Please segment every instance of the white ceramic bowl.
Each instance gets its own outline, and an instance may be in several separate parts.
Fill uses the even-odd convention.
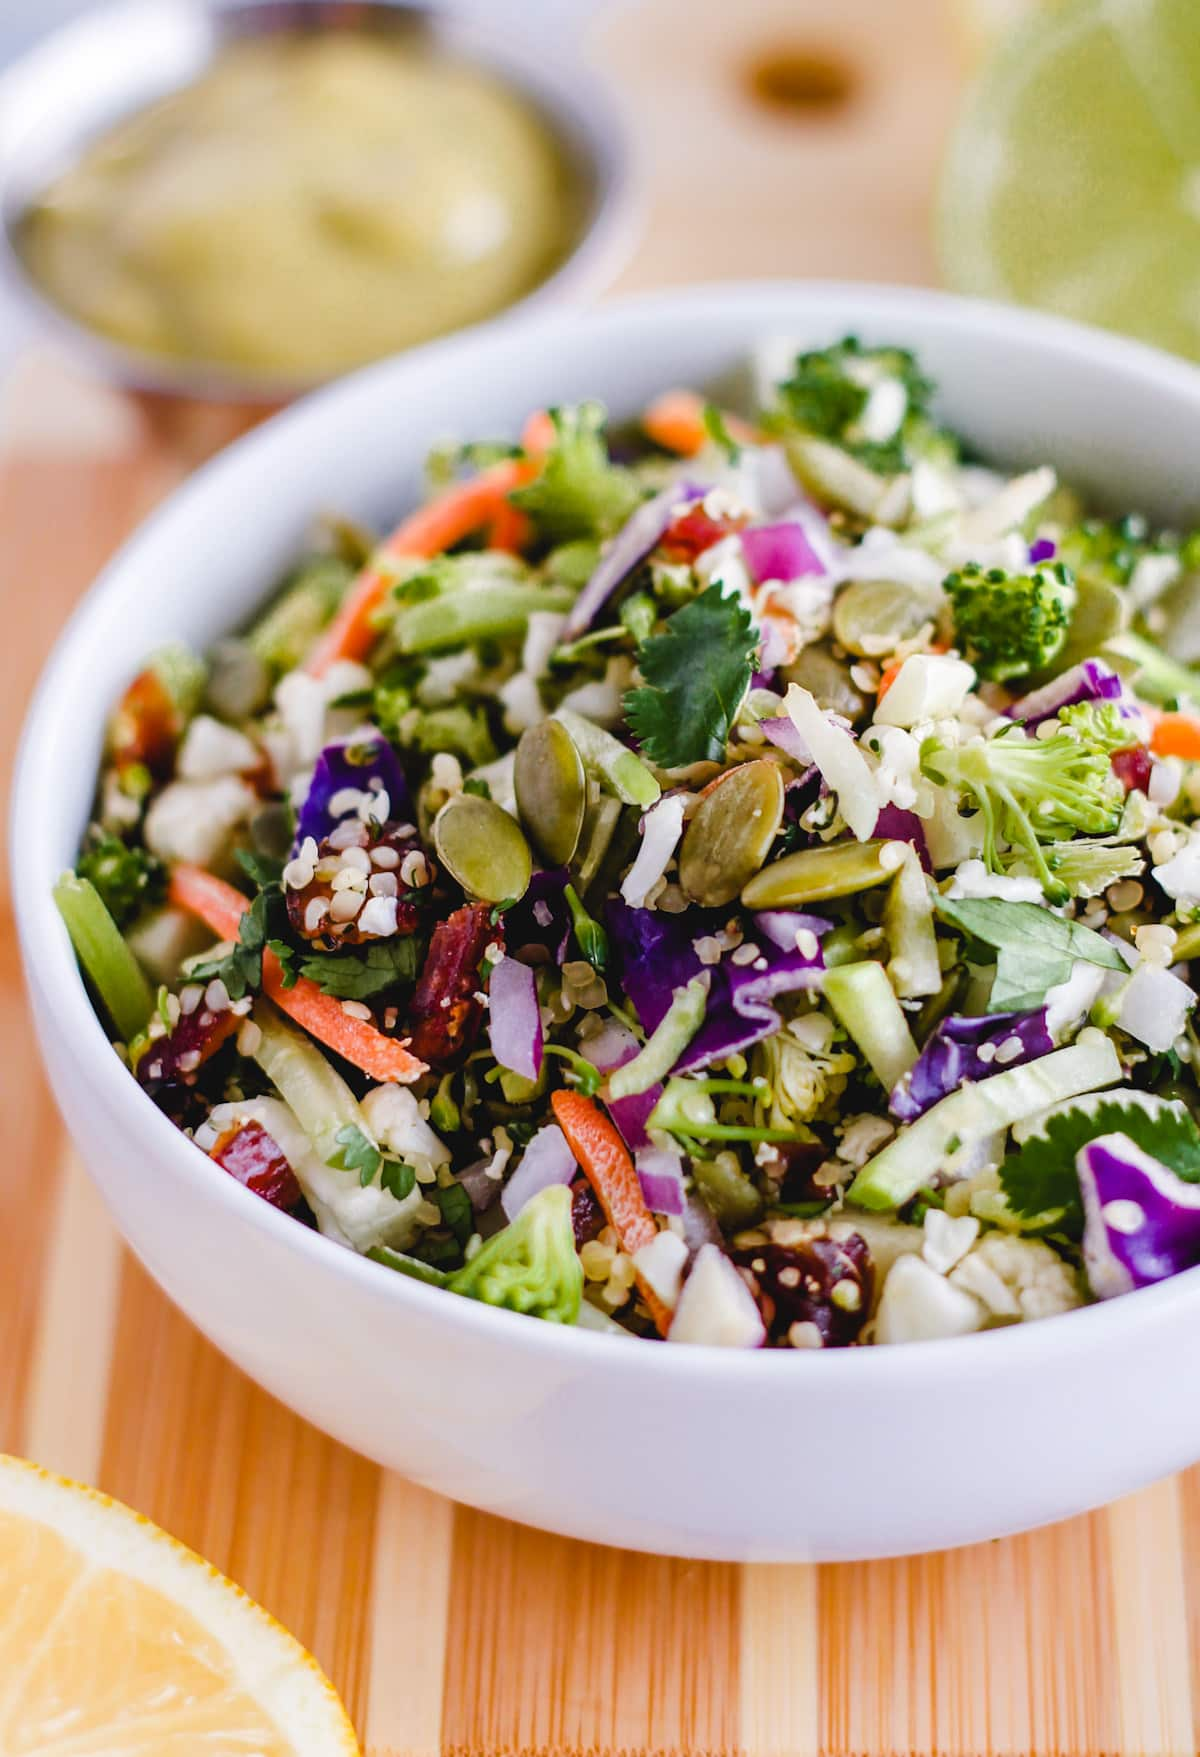
[[[29,716],[17,782],[12,850],[21,941],[44,1055],[65,1118],[124,1235],[152,1275],[206,1335],[268,1390],[349,1445],[441,1492],[502,1515],[586,1539],[702,1558],[842,1560],[963,1544],[1073,1514],[1200,1457],[1200,1404],[1192,1393],[1200,1326],[1200,1273],[1066,1316],[961,1340],[826,1354],[667,1347],[560,1329],[429,1290],[326,1242],[227,1179],[159,1113],[115,1059],[89,1003],[49,894],[87,819],[105,714],[150,647],[178,635],[201,647],[239,621],[294,556],[314,511],[332,507],[382,526],[416,499],[425,444],[436,435],[512,435],[530,408],[599,394],[623,417],[667,385],[727,382],[762,335],[782,332],[817,346],[847,331],[913,346],[942,387],[941,410],[983,453],[1011,466],[1053,459],[1066,477],[1121,506],[1182,520],[1197,514],[1195,458],[1200,452],[1200,372],[1146,349],[1051,319],[915,291],[781,284],[701,289],[466,335],[365,371],[270,423],[199,473],[112,562],[60,641]]]

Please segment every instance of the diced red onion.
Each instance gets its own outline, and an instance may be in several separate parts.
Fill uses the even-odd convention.
[[[1054,541],[1044,538],[1038,538],[1029,547],[1029,561],[1031,565],[1040,565],[1053,559],[1057,552],[1057,546]]]
[[[530,1199],[550,1186],[570,1184],[577,1170],[577,1162],[558,1124],[549,1124],[539,1129],[530,1139],[516,1168],[504,1186],[501,1196],[501,1205],[508,1220],[514,1220]]]
[[[798,763],[807,766],[812,763],[812,755],[800,733],[788,715],[763,719],[758,723],[766,739]]]
[[[756,911],[754,918],[756,931],[762,933],[781,951],[792,952],[798,949],[798,936],[804,932],[809,932],[817,939],[832,929],[833,924],[829,919],[797,910],[778,909]]]
[[[500,1180],[489,1173],[493,1162],[491,1156],[475,1161],[458,1174],[457,1181],[467,1193],[473,1209],[477,1213],[485,1212],[494,1204],[501,1191]]]
[[[623,1098],[607,1100],[607,1108],[627,1147],[632,1153],[651,1145],[645,1124],[662,1094],[662,1084],[656,1084],[645,1092]],[[606,1074],[633,1059],[641,1047],[633,1032],[616,1020],[607,1021],[601,1031],[581,1045],[581,1053],[596,1067]]]
[[[823,564],[813,547],[803,526],[797,523],[779,523],[748,528],[741,533],[741,543],[748,570],[755,583],[760,584],[768,580],[786,583],[805,576],[824,572]]]
[[[493,1055],[501,1066],[528,1080],[536,1080],[541,1072],[544,1039],[534,972],[529,966],[506,956],[492,969],[488,986],[489,1005],[488,1012],[489,1037]]]
[[[655,548],[680,508],[703,498],[707,488],[690,482],[679,482],[668,486],[638,508],[612,540],[567,615],[563,630],[563,639],[570,642],[586,631],[612,594],[624,580]]]
[[[649,1209],[653,1212],[679,1217],[684,1213],[685,1199],[682,1158],[677,1151],[650,1146],[635,1151],[634,1158],[644,1198]]]

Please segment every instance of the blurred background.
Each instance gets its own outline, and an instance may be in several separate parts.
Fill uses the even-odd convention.
[[[0,366],[48,344],[77,370],[159,399],[240,408],[242,421],[364,361],[510,310],[695,279],[795,274],[929,284],[1056,309],[1200,358],[1200,9],[1195,0],[739,0],[290,0],[5,0],[0,14]]]

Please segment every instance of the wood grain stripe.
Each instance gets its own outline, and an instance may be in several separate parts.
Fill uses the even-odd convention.
[[[822,1682],[822,1750],[831,1753],[939,1753],[946,1757],[1074,1757],[1120,1750],[1114,1678],[1114,1646],[1109,1608],[1106,1530],[1101,1517],[1082,1519],[1008,1542],[906,1560],[821,1569]]]
[[[1112,1555],[1111,1586],[1121,1746],[1124,1757],[1175,1757],[1194,1750],[1193,1706],[1188,1649],[1188,1611],[1180,1486],[1176,1479],[1167,1479],[1111,1505],[1105,1513]]]
[[[463,1508],[456,1516],[443,1734],[446,1757],[507,1757],[564,1752],[704,1753],[706,1757],[724,1757],[739,1748],[739,1581],[736,1567],[653,1558],[549,1537]]]
[[[323,1436],[262,1392],[218,1354],[162,1296],[137,1265],[127,1257],[123,1275],[100,1485],[146,1514],[204,1555],[256,1597],[316,1655],[341,1692],[357,1725],[365,1707],[371,1569],[379,1473],[376,1467]]]
[[[120,1241],[98,1194],[73,1150],[67,1147],[61,1156],[51,1237],[43,1272],[37,1331],[32,1345],[30,1374],[21,1444],[23,1455],[78,1481],[95,1482],[101,1461],[122,1252]]]
[[[438,1757],[442,1747],[443,1682],[446,1671],[451,1572],[454,1550],[454,1511],[453,1504],[387,1471],[381,1477],[375,1525],[369,1628],[369,1679],[366,1696],[365,1737],[371,1757]]]
[[[750,1757],[818,1757],[820,1741],[818,1570],[815,1566],[743,1566],[740,1581],[740,1747]]]

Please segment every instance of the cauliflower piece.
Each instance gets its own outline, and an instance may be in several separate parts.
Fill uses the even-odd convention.
[[[152,802],[146,816],[144,830],[146,845],[160,858],[169,862],[187,862],[206,867],[219,866],[228,854],[235,832],[248,822],[260,803],[252,788],[236,776],[228,775],[206,781],[177,780],[169,783]]]
[[[670,1342],[736,1347],[758,1347],[765,1341],[765,1328],[754,1297],[734,1265],[718,1245],[706,1244],[701,1247],[680,1293],[668,1335]]]
[[[370,1088],[359,1104],[371,1133],[384,1149],[414,1166],[420,1183],[433,1182],[437,1166],[450,1163],[450,1151],[422,1116],[417,1100],[410,1089],[389,1083]]]
[[[915,1253],[898,1256],[885,1279],[875,1323],[874,1341],[880,1345],[940,1339],[972,1333],[983,1328],[988,1316],[986,1309],[971,1293],[952,1284]]]
[[[889,690],[876,709],[875,724],[904,728],[911,727],[926,719],[948,717],[957,714],[975,681],[975,671],[971,665],[959,658],[948,655],[914,653],[905,658]]]
[[[176,769],[178,777],[185,780],[202,781],[253,770],[261,760],[258,748],[245,734],[210,715],[199,714],[190,722],[178,754]]]
[[[957,1217],[935,1208],[929,1208],[924,1217],[924,1237],[921,1248],[921,1253],[925,1261],[940,1274],[947,1274],[966,1256],[979,1237],[980,1221],[970,1215]]]
[[[1200,832],[1192,830],[1183,846],[1168,859],[1155,866],[1153,876],[1163,891],[1177,903],[1186,908],[1195,907],[1200,901]]]
[[[954,875],[946,894],[953,899],[982,899],[993,898],[1042,904],[1045,900],[1042,884],[1038,878],[991,873],[980,858],[971,858],[963,861]]]
[[[982,1300],[993,1317],[1033,1320],[1074,1309],[1086,1303],[1074,1271],[1043,1241],[1002,1232],[992,1232],[985,1234],[947,1278],[955,1287]]]

